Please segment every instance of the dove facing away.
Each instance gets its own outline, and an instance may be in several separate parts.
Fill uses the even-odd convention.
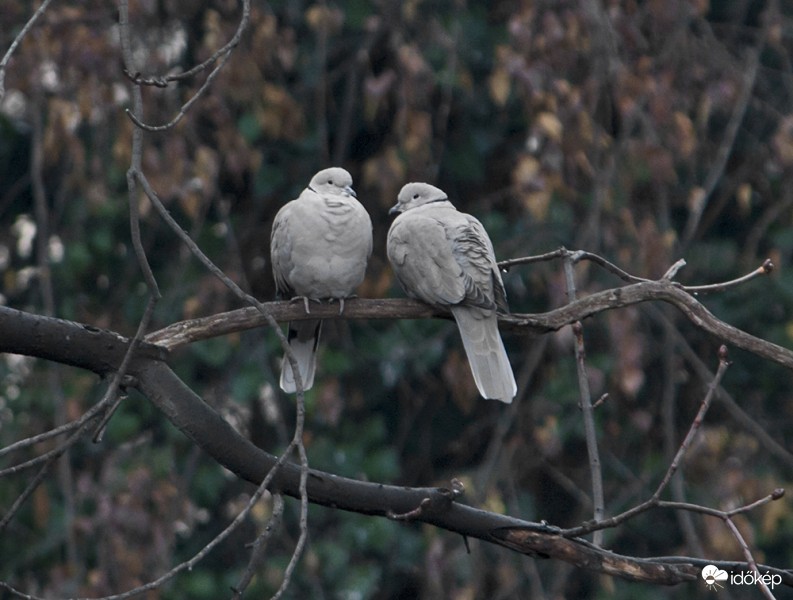
[[[309,300],[337,299],[342,312],[345,299],[350,297],[363,280],[367,263],[372,251],[372,224],[368,213],[356,198],[350,173],[341,168],[333,167],[317,172],[297,199],[290,201],[279,210],[274,220],[270,240],[272,269],[278,298],[302,298],[309,313]],[[316,367],[316,355],[322,320],[307,320],[289,323],[287,337],[298,366],[304,391],[312,388]],[[287,393],[293,393],[297,389],[290,361],[284,356],[279,386]]]
[[[424,183],[408,183],[399,192],[398,201],[389,213],[400,213],[390,227],[387,240],[387,255],[397,278],[408,295],[432,305],[449,308],[457,324],[477,388],[484,398],[510,403],[518,388],[498,329],[497,308],[508,311],[502,279],[496,262],[492,243],[481,223],[472,216],[458,211],[440,188]]]

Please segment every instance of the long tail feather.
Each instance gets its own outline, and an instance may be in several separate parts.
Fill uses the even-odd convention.
[[[461,306],[452,308],[452,313],[457,323],[466,353],[478,389],[483,398],[499,400],[506,403],[511,403],[517,391],[516,381],[502,340],[498,330],[497,317],[495,311],[487,311],[474,307],[465,307]]]
[[[289,322],[287,336],[290,348],[296,359],[304,391],[309,390],[313,385],[316,367],[317,348],[321,331],[321,320],[309,321]],[[289,360],[285,355],[283,359],[280,381],[280,386],[285,393],[295,393],[297,389],[294,374]]]

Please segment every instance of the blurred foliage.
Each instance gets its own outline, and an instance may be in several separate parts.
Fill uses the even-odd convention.
[[[403,182],[431,180],[486,224],[501,259],[567,247],[597,252],[638,276],[659,277],[681,256],[688,262],[678,279],[691,285],[735,278],[771,258],[778,267],[772,276],[702,300],[720,319],[789,348],[793,334],[793,71],[793,11],[789,3],[769,0],[622,0],[602,3],[542,1],[255,2],[249,30],[216,81],[172,131],[146,135],[143,164],[147,176],[174,216],[223,270],[262,300],[274,297],[268,257],[269,225],[278,207],[298,194],[315,171],[332,163],[347,167],[374,222],[375,248],[361,297],[400,296],[384,256],[387,212]],[[543,340],[504,336],[520,386],[518,412],[506,423],[507,407],[479,400],[452,322],[329,322],[325,328],[317,384],[308,395],[306,443],[312,466],[348,476],[407,485],[447,485],[452,476],[466,481],[466,502],[567,527],[590,518],[589,477],[569,330]],[[147,294],[130,243],[125,173],[131,161],[130,82],[122,73],[115,5],[97,0],[52,4],[21,44],[10,63],[0,115],[0,299],[9,305],[132,333]],[[81,443],[34,494],[0,538],[0,578],[40,595],[97,595],[118,592],[156,577],[196,552],[231,520],[253,490],[205,458],[141,397],[133,393],[113,419],[102,444]],[[312,506],[309,543],[287,598],[525,598],[541,589],[550,597],[635,598],[706,597],[702,582],[666,590],[600,577],[550,561],[535,561],[471,540],[471,555],[456,535]],[[719,341],[706,336],[669,307],[637,307],[591,318],[584,324],[592,395],[610,394],[597,413],[609,515],[637,504],[654,491],[706,391],[691,356],[715,370]],[[291,400],[276,390],[281,350],[273,335],[264,330],[196,344],[173,357],[178,374],[252,441],[274,453],[285,446],[295,414]],[[793,471],[717,401],[683,467],[687,499],[718,508],[736,507],[793,482]],[[130,2],[136,69],[148,76],[180,71],[206,58],[232,36],[240,15],[234,0],[148,1]],[[102,386],[83,373],[14,356],[0,359],[0,443],[4,446],[77,417],[101,397]],[[143,243],[164,295],[155,312],[156,326],[237,307],[227,290],[201,267],[143,201]],[[793,436],[790,372],[745,353],[737,351],[723,386],[747,414],[787,449]],[[150,598],[224,598],[246,567],[249,544],[270,515],[265,501],[242,527],[199,565]],[[677,514],[655,511],[605,534],[609,548],[631,556],[697,554]],[[739,524],[760,560],[778,566],[793,565],[793,522],[789,499],[749,512]],[[504,279],[513,312],[546,311],[567,301],[561,264],[515,267]],[[260,598],[277,590],[298,533],[296,502],[288,501],[286,522],[248,596]],[[180,85],[144,89],[145,121],[165,124],[205,81],[205,72]],[[708,559],[742,558],[724,525],[693,515],[696,542]],[[4,0],[0,46],[5,50],[31,13],[29,1]],[[590,264],[576,267],[579,296],[620,284]],[[26,472],[2,478],[0,505],[5,512],[32,476]],[[50,440],[12,458],[21,462],[55,446]],[[33,187],[39,180],[45,193],[37,212]],[[30,160],[36,147],[44,154],[40,170]]]

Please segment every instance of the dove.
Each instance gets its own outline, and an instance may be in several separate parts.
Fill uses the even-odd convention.
[[[270,242],[272,269],[278,298],[301,298],[309,314],[309,300],[316,301],[334,299],[340,301],[340,315],[343,311],[345,298],[349,298],[363,281],[368,260],[372,251],[372,225],[368,212],[356,198],[350,174],[342,168],[334,167],[317,172],[298,198],[287,203],[277,213],[273,223]],[[322,320],[289,322],[287,334],[289,345],[297,363],[304,391],[312,388],[316,367],[316,355],[321,329]],[[290,361],[284,355],[279,386],[287,393],[294,393],[297,389]]]
[[[457,210],[442,190],[427,183],[407,183],[399,192],[397,203],[388,213],[399,213],[389,229],[387,240],[387,255],[396,276],[407,295],[435,306],[448,308],[456,321],[477,388],[484,398],[510,403],[516,394],[517,387],[505,348],[498,330],[497,309],[508,312],[505,291],[490,238],[481,223],[472,216]]]

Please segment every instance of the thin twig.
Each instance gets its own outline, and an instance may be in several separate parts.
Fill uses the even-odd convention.
[[[768,587],[762,577],[755,560],[743,536],[735,524],[732,518],[726,517],[724,521],[739,544],[746,560],[749,565],[751,570],[758,575],[757,583],[763,595],[770,600],[775,600],[775,597]]]
[[[135,352],[147,330],[157,302],[156,296],[150,294],[143,314],[141,318],[134,338],[131,340],[122,362],[118,371],[114,374],[110,384],[106,391],[104,399],[110,401],[111,398],[115,398],[109,409],[103,416],[95,431],[93,438],[94,443],[98,443],[102,441],[106,426],[121,403],[126,397],[126,393],[119,394],[118,392],[122,381],[126,374],[130,363]]]
[[[130,120],[139,128],[149,132],[160,132],[168,130],[172,128],[182,120],[195,102],[205,93],[231,56],[230,50],[209,74],[206,80],[202,85],[179,110],[176,115],[167,123],[160,125],[149,125],[140,120],[134,112],[129,110],[125,111]]]
[[[81,429],[73,433],[64,443],[41,457],[37,457],[35,464],[44,463],[39,471],[36,475],[28,484],[23,492],[17,497],[12,505],[0,521],[0,531],[4,530],[10,522],[13,517],[25,501],[43,481],[45,477],[56,460],[60,458],[79,438],[81,434]],[[20,469],[34,461],[29,461],[17,467],[0,472],[0,477],[18,468]]]
[[[299,524],[300,530],[300,534],[282,579],[281,585],[276,593],[272,596],[272,600],[276,600],[282,597],[291,582],[291,578],[304,549],[308,533],[308,497],[307,490],[308,462],[305,447],[301,440],[297,440],[297,431],[302,436],[304,413],[305,413],[302,402],[298,408],[298,413],[302,413],[299,418],[300,422],[299,426],[296,426],[296,436],[294,443],[298,450],[301,468],[299,488],[300,494],[300,519]]]
[[[560,259],[570,259],[575,263],[585,260],[595,263],[628,283],[635,283],[648,282],[652,280],[631,275],[599,255],[585,251],[572,251],[562,247],[556,250],[539,255],[506,260],[498,262],[498,267],[505,271],[515,266]],[[775,267],[770,258],[766,258],[761,266],[746,274],[735,279],[724,282],[697,286],[690,286],[678,285],[680,289],[693,294],[704,294],[724,291],[743,284],[759,276],[771,274]],[[673,264],[660,279],[672,281],[681,268],[686,264],[685,260],[681,259]]]
[[[762,265],[749,273],[732,280],[720,283],[698,286],[684,286],[683,289],[689,293],[698,294],[703,294],[721,292],[733,287],[741,285],[759,276],[770,274],[774,269],[774,265],[772,261],[767,258]]]
[[[249,500],[247,504],[226,527],[190,559],[176,566],[156,579],[143,585],[119,594],[105,596],[97,600],[125,600],[146,592],[157,589],[181,572],[190,570],[222,542],[230,536],[245,519],[267,489],[276,473],[285,460],[289,452],[285,452],[278,460],[276,464],[268,473]],[[46,600],[40,597],[22,593],[4,582],[0,581],[0,588],[4,588],[10,592],[22,598],[33,600]]]
[[[676,345],[672,334],[665,327],[662,333],[662,373],[661,377],[663,381],[662,400],[663,440],[663,455],[671,464],[676,450],[677,438],[676,399],[679,379],[676,375]],[[700,556],[705,554],[701,541],[691,514],[685,511],[677,511],[675,515],[687,545],[693,553]],[[672,497],[675,501],[686,501],[684,481],[681,472],[671,478],[670,485],[670,490]],[[706,380],[712,379],[712,375],[701,379]]]
[[[47,9],[52,0],[44,0],[40,6],[39,6],[14,39],[0,62],[0,103],[5,95],[5,76],[8,64],[13,54],[21,42],[32,28],[34,24],[43,14]]]
[[[131,239],[136,258],[150,293],[158,301],[161,297],[157,282],[154,276],[141,241],[140,227],[139,203],[136,174],[141,171],[143,146],[143,131],[139,128],[134,128],[132,134],[132,141],[131,164],[126,174],[128,193]],[[128,4],[127,0],[119,0],[119,19],[122,50],[125,63],[131,64],[132,58]],[[142,94],[140,88],[135,86],[132,93],[133,101],[132,113],[136,115],[142,114],[143,108]]]
[[[242,4],[242,16],[234,35],[225,45],[215,51],[211,56],[201,63],[186,71],[162,76],[145,77],[139,72],[131,72],[128,66],[123,73],[136,85],[140,85],[156,87],[166,87],[168,83],[181,81],[192,77],[216,62],[218,58],[231,52],[239,43],[249,23],[250,17],[250,0],[241,0]]]
[[[253,544],[251,555],[246,568],[239,582],[233,589],[234,594],[232,598],[241,600],[244,592],[250,584],[258,569],[263,563],[266,556],[266,551],[269,543],[274,533],[281,525],[285,505],[283,495],[277,493],[272,495],[273,501],[273,506],[271,515],[262,533],[258,536]]]
[[[76,420],[62,425],[46,432],[21,440],[0,449],[0,456],[35,445],[61,435],[69,433],[76,429],[80,429],[89,422],[96,418],[107,409],[108,404],[110,400],[110,395],[105,393],[102,399],[91,407]]]
[[[154,126],[144,123],[139,116],[140,112],[136,110],[125,112],[138,128],[151,132],[160,132],[173,128],[185,116],[192,106],[206,91],[231,57],[233,50],[239,43],[244,32],[247,28],[250,20],[250,0],[242,0],[242,15],[236,31],[231,40],[204,62],[185,72],[158,78],[145,79],[139,74],[129,76],[130,61],[127,61],[127,74],[133,82],[138,91],[141,85],[152,85],[158,87],[165,87],[168,82],[183,80],[207,68],[222,56],[220,62],[216,64],[202,85],[179,110],[175,117],[166,124]]]
[[[717,398],[726,409],[732,419],[743,428],[753,435],[768,452],[783,462],[789,471],[793,473],[793,454],[769,435],[767,428],[759,423],[741,407],[737,401],[723,388],[719,388]],[[655,307],[651,307],[650,312],[654,317],[674,339],[675,344],[680,348],[684,355],[685,360],[689,362],[700,379],[708,380],[713,378],[713,374],[668,317]]]
[[[661,494],[668,484],[672,477],[679,468],[685,455],[699,430],[703,422],[705,416],[711,404],[722,379],[730,363],[727,359],[727,348],[723,344],[719,349],[719,365],[715,376],[708,386],[708,390],[690,427],[664,477],[653,495],[653,498],[660,498]]]
[[[656,490],[650,498],[642,503],[620,514],[598,522],[589,522],[581,526],[564,530],[560,533],[566,537],[578,537],[599,529],[612,528],[640,514],[660,505],[660,496],[679,467],[686,453],[699,429],[716,391],[729,365],[726,349],[723,345],[719,351],[719,367],[715,376],[708,386],[708,390],[692,423],[673,460]],[[664,504],[668,507],[672,504],[668,502]]]
[[[707,515],[721,519],[730,531],[740,546],[746,560],[746,564],[750,570],[757,574],[757,582],[764,596],[771,600],[775,598],[773,594],[766,584],[757,564],[745,539],[735,524],[732,518],[735,514],[742,513],[780,498],[785,494],[783,490],[777,489],[772,493],[759,500],[731,511],[723,511],[689,503],[661,501],[657,506],[661,508],[669,508],[677,510],[683,510]]]
[[[66,452],[81,436],[92,420],[104,411],[107,407],[107,401],[103,399],[80,417],[77,421],[60,427],[53,431],[18,442],[9,447],[3,449],[4,453],[14,449],[18,449],[62,433],[71,432],[69,438],[51,451],[34,459],[7,469],[0,471],[0,477],[43,463],[41,470],[28,484],[26,488],[15,501],[0,523],[0,531],[5,528],[23,503],[42,481],[52,464]]]
[[[579,394],[579,403],[582,413],[591,476],[592,490],[593,517],[595,522],[601,521],[605,513],[605,505],[602,473],[591,395],[586,367],[583,328],[580,321],[576,321],[572,326],[575,337],[575,352]],[[563,261],[567,291],[570,302],[577,298],[572,258],[569,257]],[[593,543],[597,546],[602,546],[603,536],[602,530],[594,530]]]
[[[574,263],[586,260],[593,262],[597,264],[626,282],[631,283],[636,283],[650,281],[649,279],[641,278],[630,274],[599,255],[582,250],[572,251],[562,247],[556,250],[539,255],[506,260],[497,263],[502,270],[508,270],[513,266],[543,262],[559,259],[570,259]]]

